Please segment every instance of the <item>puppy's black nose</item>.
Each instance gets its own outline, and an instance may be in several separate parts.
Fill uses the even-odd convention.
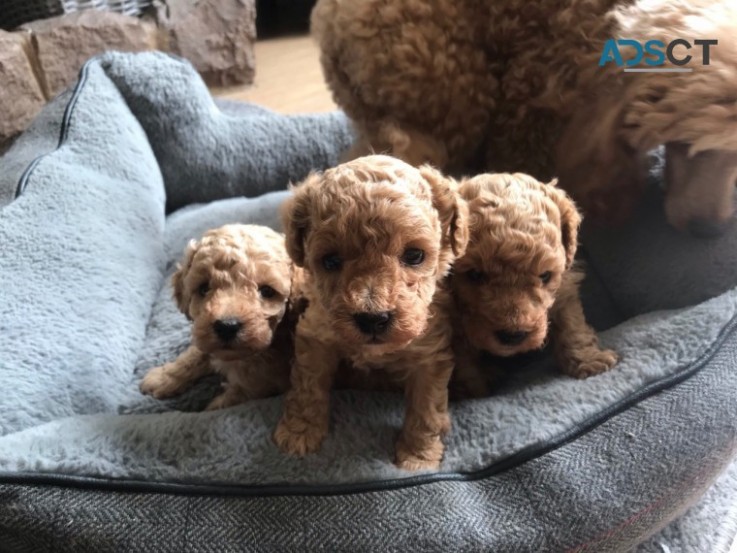
[[[219,320],[216,320],[213,324],[214,331],[219,338],[225,342],[232,341],[236,336],[243,325],[238,319],[223,319]]]
[[[496,332],[496,336],[501,343],[505,345],[517,345],[521,343],[529,336],[529,332],[514,330],[516,331],[500,331]]]
[[[391,312],[379,312],[377,313],[365,312],[353,314],[353,318],[360,331],[365,334],[372,335],[376,335],[384,333],[391,324],[392,316]]]

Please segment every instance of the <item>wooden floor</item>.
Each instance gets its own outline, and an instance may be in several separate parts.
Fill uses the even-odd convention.
[[[282,113],[308,113],[333,111],[336,107],[324,82],[319,62],[319,48],[309,36],[295,36],[258,41],[255,46],[256,66],[256,76],[254,85],[212,90],[213,94],[225,98],[253,102]]]

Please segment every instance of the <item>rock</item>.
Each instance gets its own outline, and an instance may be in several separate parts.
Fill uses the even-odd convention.
[[[211,86],[227,86],[237,84],[249,84],[253,82],[255,67],[253,44],[256,38],[256,7],[255,0],[160,0],[157,4],[159,24],[168,33],[168,44],[170,51],[189,60],[202,76],[206,83]]]
[[[158,48],[158,31],[155,24],[141,19],[112,12],[87,10],[57,17],[36,21],[20,27],[31,32],[35,51],[43,74],[42,83],[48,96],[52,97],[76,81],[80,68],[89,58],[108,50],[114,50],[136,52]]]
[[[0,87],[2,91],[0,95],[0,150],[17,134],[23,131],[44,105],[46,100],[29,55],[31,51],[29,35],[23,32],[17,32],[11,33],[0,30]]]

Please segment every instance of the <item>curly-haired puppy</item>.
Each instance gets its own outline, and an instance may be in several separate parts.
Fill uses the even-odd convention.
[[[447,386],[454,366],[450,317],[452,296],[442,283],[454,259],[463,253],[467,244],[466,207],[457,194],[454,184],[429,167],[414,168],[392,157],[368,156],[309,177],[296,188],[284,211],[288,251],[296,264],[305,268],[305,293],[309,303],[296,328],[295,359],[291,377],[291,389],[286,396],[283,414],[273,437],[283,451],[301,456],[317,450],[328,432],[330,391],[340,364],[354,371],[384,370],[403,381],[406,401],[405,419],[396,447],[396,464],[408,470],[438,468],[443,452],[442,435],[450,429]]]
[[[250,399],[262,398],[284,392],[288,387],[293,346],[288,311],[295,273],[285,247],[284,236],[264,226],[231,224],[209,231],[198,241],[191,241],[186,248],[183,261],[172,278],[175,299],[179,308],[192,322],[192,345],[174,361],[148,371],[140,385],[141,391],[160,399],[180,394],[200,378],[211,373],[220,373],[225,379],[223,392],[212,400],[206,409],[211,410],[228,407]]]
[[[508,356],[539,349],[551,338],[557,363],[564,373],[577,378],[585,378],[608,370],[617,362],[617,356],[613,351],[600,349],[595,331],[586,323],[578,289],[584,274],[573,265],[580,217],[573,202],[554,183],[544,184],[525,174],[485,174],[460,182],[460,194],[468,202],[470,240],[465,255],[456,261],[451,280],[458,307],[460,338],[456,343],[459,382],[472,380],[478,355],[483,350],[498,356]],[[483,383],[464,384],[477,395],[485,394]]]
[[[372,151],[388,152],[414,164],[429,162],[444,170],[463,169],[480,158],[489,171],[525,172],[545,181],[558,175],[561,187],[572,193],[587,211],[613,219],[626,215],[645,184],[646,152],[665,143],[668,163],[665,212],[672,225],[700,234],[717,233],[733,212],[733,191],[737,174],[737,40],[737,2],[730,0],[510,0],[483,2],[472,0],[410,0],[388,3],[383,0],[319,0],[313,12],[312,27],[320,46],[323,69],[336,101],[354,121],[360,137],[349,157]],[[690,73],[628,73],[613,63],[599,66],[607,39],[661,40],[665,45],[678,38],[690,41],[691,51],[681,44],[673,51],[679,60],[691,54]],[[694,39],[718,39],[710,49],[710,65],[703,65],[703,52]],[[621,47],[624,61],[635,58],[635,48]]]

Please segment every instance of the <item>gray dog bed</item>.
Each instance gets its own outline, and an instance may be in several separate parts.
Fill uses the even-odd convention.
[[[452,404],[453,427],[440,473],[408,474],[391,465],[393,442],[402,420],[403,404],[400,395],[344,391],[333,393],[330,435],[319,453],[300,460],[281,455],[269,438],[280,413],[281,397],[256,401],[218,412],[198,413],[217,390],[218,380],[207,378],[178,399],[158,402],[137,392],[146,369],[174,358],[189,342],[189,325],[172,303],[169,278],[186,242],[212,227],[236,221],[279,226],[276,213],[288,182],[300,180],[309,170],[330,167],[352,139],[342,114],[283,117],[252,106],[216,105],[189,64],[162,54],[107,54],[86,64],[77,86],[52,102],[0,162],[0,464],[0,551],[238,551],[242,550],[625,551],[639,545],[642,551],[660,551],[669,544],[683,551],[717,551],[734,536],[736,511],[732,507],[737,408],[737,250],[737,229],[709,243],[679,235],[666,226],[656,185],[629,226],[616,230],[584,229],[582,255],[589,268],[584,294],[587,311],[605,343],[623,355],[617,370],[581,382],[559,375],[546,354],[516,361],[508,382],[491,398]]]

